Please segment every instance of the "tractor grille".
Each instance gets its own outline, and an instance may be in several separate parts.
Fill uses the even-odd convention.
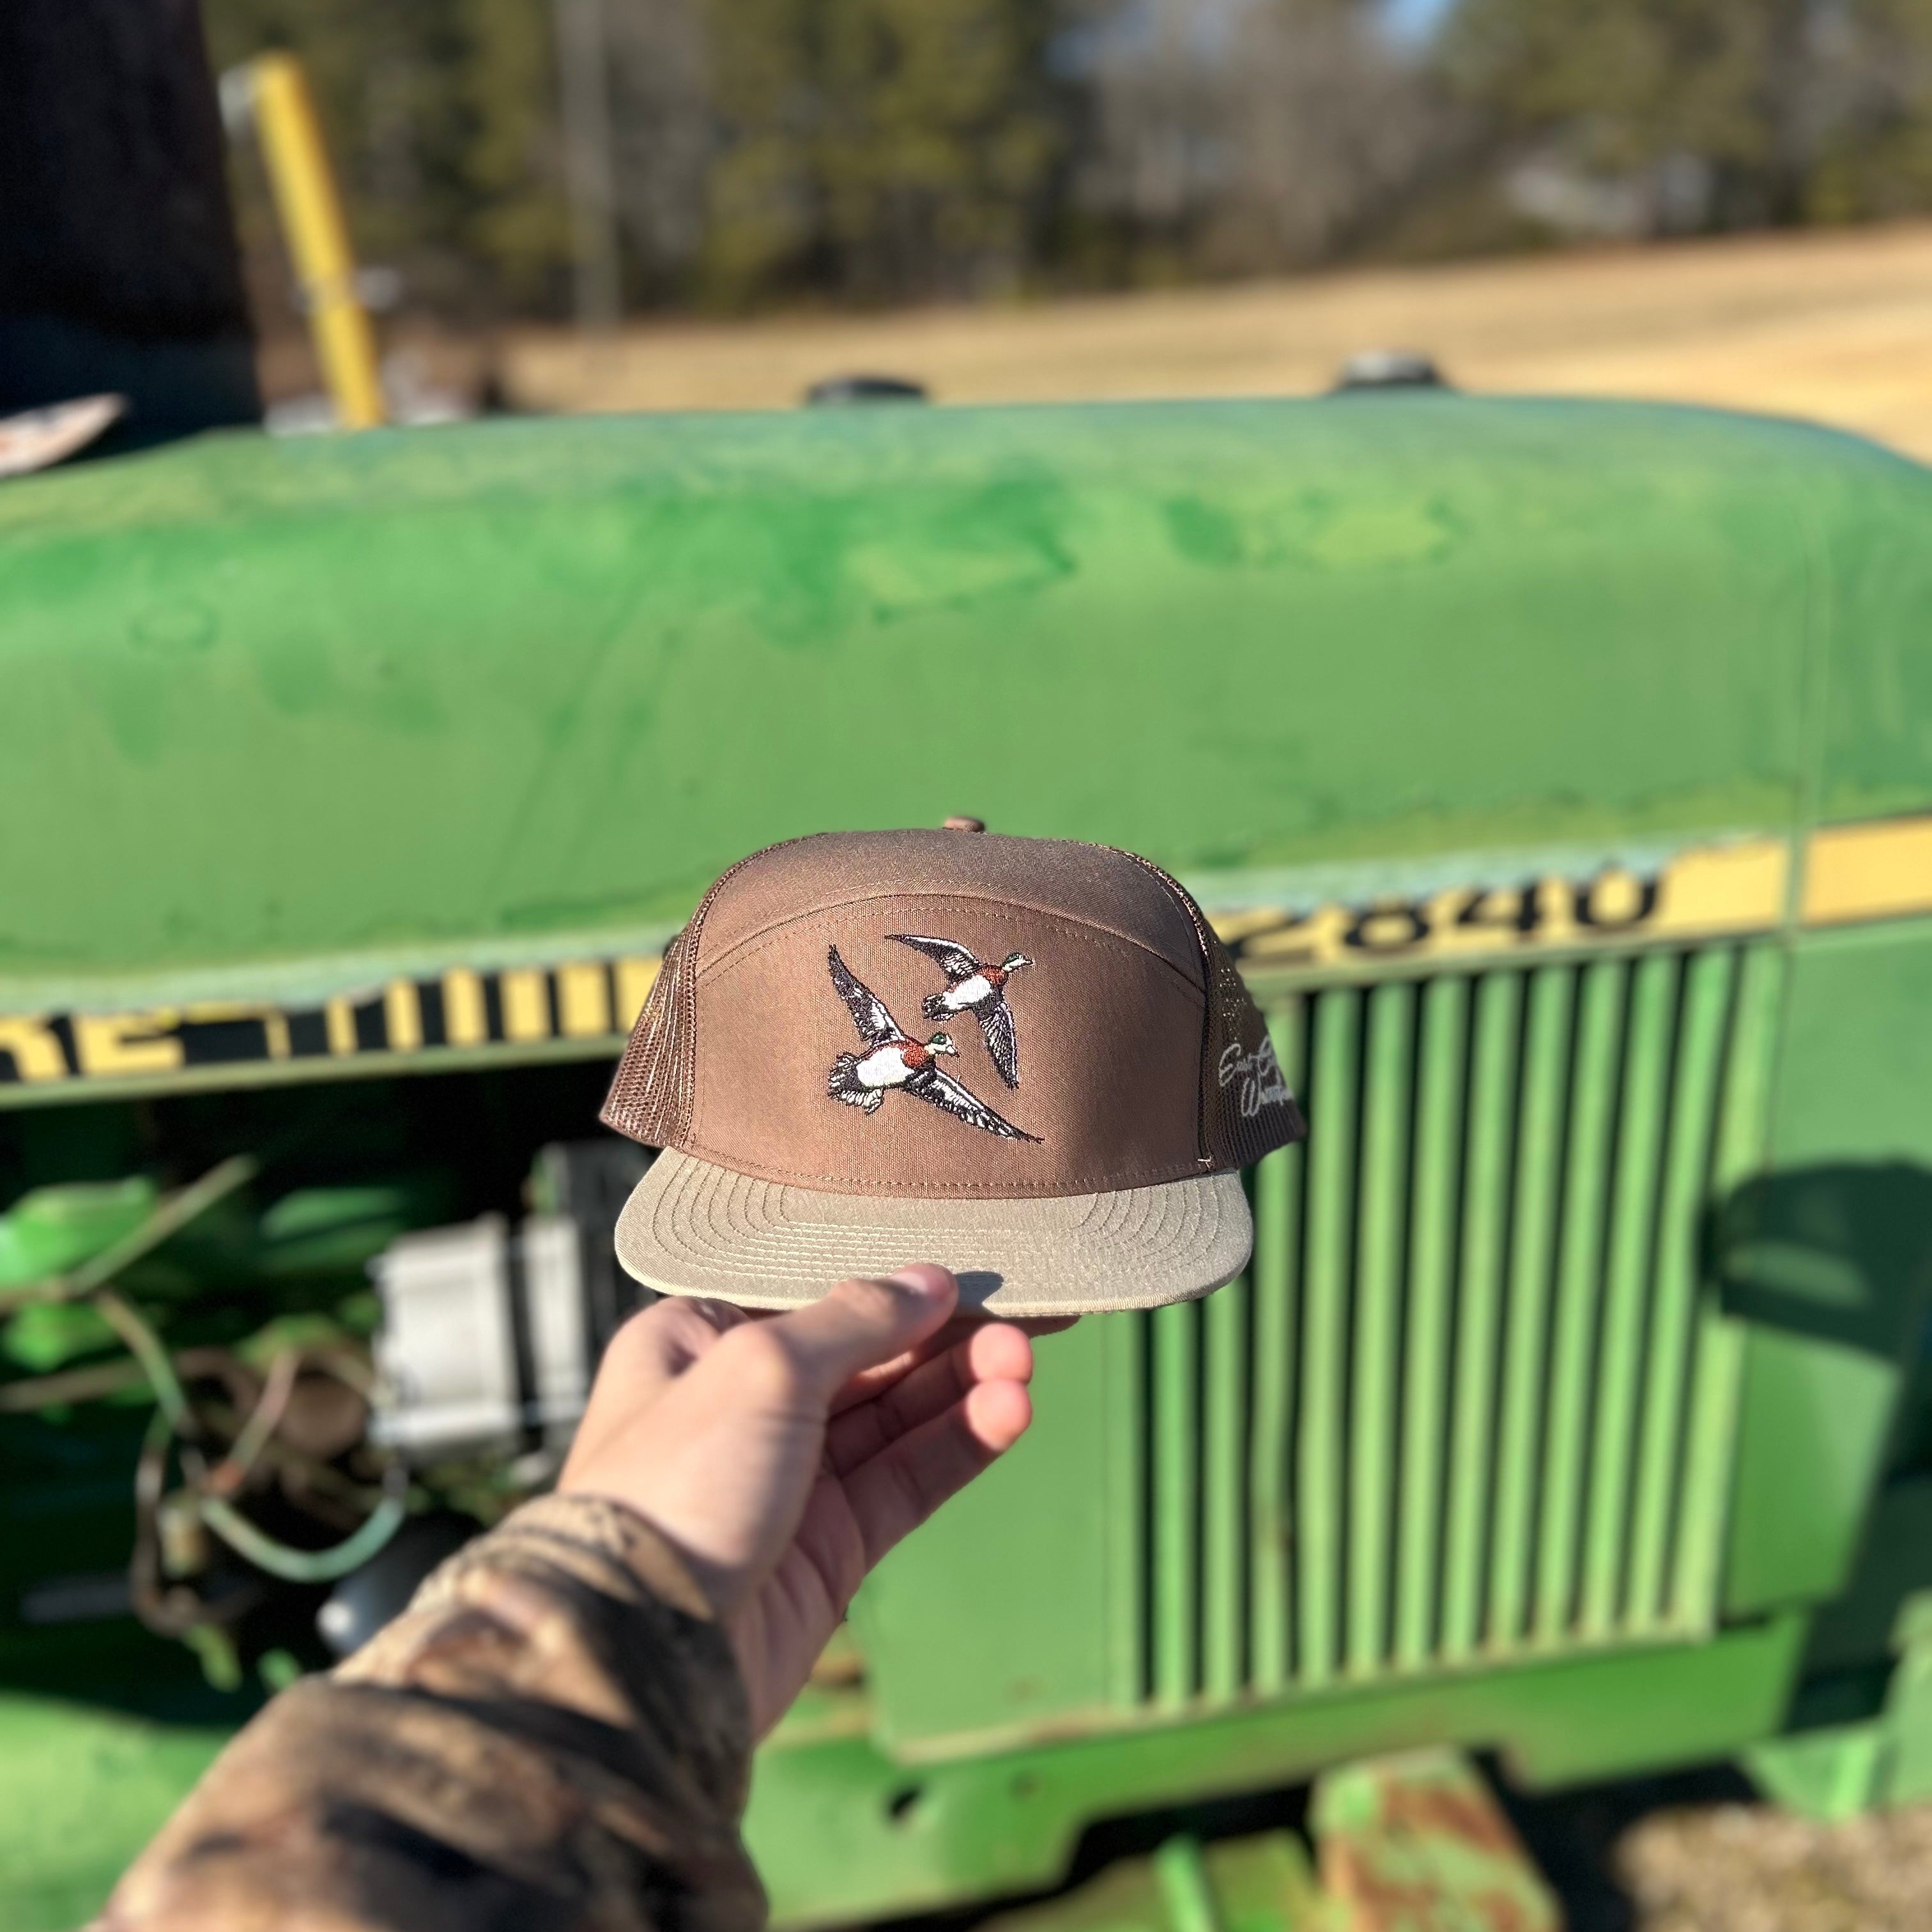
[[[1735,1400],[1737,1341],[1700,1278],[1700,1229],[1705,1203],[1752,1161],[1762,1118],[1778,959],[1764,949],[1714,947],[1313,992],[1270,1010],[1277,1050],[1313,1124],[1310,1143],[1270,1156],[1252,1177],[1258,1239],[1251,1278],[1206,1300],[1134,1318],[1144,1459],[1130,1565],[1139,1594],[1138,1642],[1119,1661],[1129,1698],[1167,1705],[1402,1677],[1470,1664],[1694,1636],[1712,1624]]]

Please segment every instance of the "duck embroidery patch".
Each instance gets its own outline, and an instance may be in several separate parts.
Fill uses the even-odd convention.
[[[1012,952],[998,965],[979,961],[970,950],[957,942],[942,938],[893,933],[889,939],[923,952],[940,966],[949,982],[944,992],[926,996],[922,1004],[926,1017],[936,1022],[967,1012],[976,1018],[999,1076],[1010,1090],[1019,1085],[1018,1052],[1013,1021],[1004,995],[1006,982],[1014,973],[1034,963],[1024,952]]]
[[[899,1026],[883,1001],[851,973],[834,946],[828,950],[828,968],[834,986],[850,1012],[864,1043],[862,1051],[838,1054],[830,1071],[826,1088],[830,1097],[872,1114],[877,1113],[889,1090],[904,1090],[984,1131],[1000,1137],[1037,1143],[1039,1138],[1023,1131],[988,1106],[938,1064],[940,1056],[957,1057],[958,1049],[946,1032],[934,1032],[923,1043],[914,1040]],[[928,1014],[947,995],[940,994],[926,1001]],[[950,1010],[976,1010],[970,1000]]]

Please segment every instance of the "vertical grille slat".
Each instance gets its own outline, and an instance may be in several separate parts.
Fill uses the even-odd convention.
[[[1397,1386],[1416,989],[1410,984],[1394,983],[1376,988],[1368,1000],[1368,1038],[1360,1134],[1360,1174],[1348,1442],[1348,1567],[1346,1624],[1346,1666],[1350,1676],[1371,1676],[1385,1660],[1390,1606],[1390,1573],[1395,1514]]]
[[[1198,1503],[1201,1463],[1198,1389],[1201,1305],[1184,1302],[1160,1309],[1152,1316],[1153,1484],[1154,1640],[1151,1647],[1154,1696],[1162,1704],[1184,1703],[1196,1692],[1198,1646],[1197,1581],[1201,1546]]]
[[[1245,1561],[1247,1541],[1245,1503],[1247,1433],[1248,1282],[1233,1282],[1206,1301],[1203,1314],[1205,1362],[1203,1382],[1206,1452],[1204,1467],[1202,1688],[1208,1695],[1225,1698],[1234,1695],[1244,1682],[1246,1644]]]
[[[1502,1408],[1498,1443],[1489,1640],[1492,1646],[1514,1643],[1524,1635],[1533,1554],[1533,1514],[1541,1464],[1538,1450],[1545,1394],[1550,1310],[1549,1282],[1555,1246],[1569,1039],[1574,1001],[1575,975],[1568,968],[1540,968],[1531,976],[1524,1046],[1504,1340]]]
[[[1108,1367],[1104,1413],[1107,1450],[1108,1568],[1107,1680],[1110,1700],[1118,1705],[1138,1704],[1148,1694],[1150,1669],[1149,1648],[1152,1627],[1150,1483],[1153,1450],[1148,1388],[1149,1371],[1148,1323],[1138,1316],[1110,1325],[1105,1336]]]
[[[1343,1492],[1348,1328],[1352,1287],[1354,1178],[1362,994],[1346,988],[1325,994],[1317,1003],[1308,1088],[1323,1092],[1326,1122],[1320,1137],[1310,1141],[1304,1278],[1304,1366],[1295,1492],[1299,1678],[1310,1684],[1324,1684],[1335,1675],[1341,1660],[1339,1622],[1343,1583]]]
[[[1595,1344],[1601,1294],[1612,1128],[1622,1064],[1628,968],[1622,961],[1604,961],[1585,969],[1578,1013],[1555,1296],[1534,1625],[1538,1639],[1546,1643],[1561,1640],[1575,1607],[1592,1400]]]
[[[1256,1169],[1254,1183],[1256,1243],[1252,1265],[1252,1412],[1250,1478],[1251,1671],[1254,1688],[1265,1694],[1280,1691],[1289,1681],[1293,1569],[1290,1486],[1297,1366],[1300,1211],[1304,1167],[1295,1150],[1285,1148],[1266,1156]],[[1297,1094],[1305,1087],[1302,1029],[1304,1009],[1298,1006],[1270,1017],[1270,1031],[1285,1078]]]
[[[1465,980],[1444,978],[1429,986],[1423,995],[1410,1220],[1409,1298],[1403,1387],[1401,1492],[1405,1505],[1399,1518],[1395,1640],[1395,1660],[1403,1669],[1420,1669],[1428,1661],[1436,1639],[1447,1442],[1455,1256],[1469,988]]]
[[[1485,1576],[1496,1447],[1494,1406],[1500,1371],[1503,1272],[1508,1252],[1508,1186],[1516,1138],[1516,1107],[1523,987],[1519,975],[1498,974],[1479,982],[1475,994],[1475,1035],[1472,1054],[1456,1348],[1442,1642],[1450,1660],[1466,1660],[1479,1648],[1486,1600]]]
[[[1748,1172],[1760,1154],[1783,969],[1772,950],[1730,946],[1472,971],[1296,994],[1269,1015],[1278,1058],[1308,1105],[1312,1139],[1264,1160],[1252,1178],[1256,1246],[1250,1276],[1210,1300],[1136,1318],[1135,1373],[1146,1446],[1132,1546],[1142,1552],[1144,1612],[1114,1681],[1138,1658],[1138,1696],[1166,1707],[1402,1678],[1472,1664],[1697,1635],[1714,1623],[1740,1367],[1736,1333],[1701,1275],[1700,1227],[1707,1201]]]
[[[1630,1490],[1632,1450],[1642,1364],[1646,1313],[1658,1245],[1658,1198],[1678,961],[1660,954],[1645,959],[1634,968],[1606,1280],[1581,1622],[1586,1636],[1606,1636],[1618,1624],[1622,1591],[1624,1541]]]

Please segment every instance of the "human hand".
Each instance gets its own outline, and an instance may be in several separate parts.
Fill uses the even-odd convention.
[[[864,1576],[882,1555],[1016,1441],[1030,1422],[1031,1333],[1070,1324],[954,1320],[958,1284],[944,1268],[921,1263],[883,1281],[846,1280],[815,1304],[764,1319],[722,1302],[667,1298],[626,1324],[608,1348],[558,1488],[626,1502],[680,1548],[733,1646],[749,1699],[755,1736],[768,1732],[796,1695]]]

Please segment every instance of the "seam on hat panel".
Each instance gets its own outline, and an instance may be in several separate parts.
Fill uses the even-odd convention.
[[[1220,1190],[1193,1185],[1239,1172],[1225,1168],[1209,1174],[1190,1171],[1156,1180],[1132,1182],[1124,1186],[1082,1187],[1065,1194],[977,1196],[976,1190],[955,1184],[954,1193],[994,1204],[1008,1200],[1019,1204],[1048,1200],[1083,1201],[1086,1210],[1069,1227],[1106,1234],[1122,1232],[1130,1217],[1157,1214],[1164,1222],[1178,1213],[1184,1219],[1211,1210],[1219,1224]],[[845,1192],[795,1179],[783,1179],[728,1165],[698,1150],[678,1150],[676,1164],[664,1170],[669,1180],[651,1198],[658,1202],[699,1192],[710,1195],[722,1190],[747,1203],[753,1192],[835,1196],[837,1199],[918,1202],[928,1197],[912,1195]]]
[[[1168,1224],[1178,1216],[1183,1222],[1211,1211],[1216,1226],[1220,1220],[1221,1189],[1192,1184],[1216,1182],[1230,1169],[1210,1175],[1187,1172],[1162,1180],[1136,1183],[1122,1186],[1084,1188],[1066,1195],[996,1196],[982,1197],[989,1205],[1010,1200],[1017,1204],[1040,1200],[1081,1200],[1086,1209],[1069,1227],[1105,1237],[1130,1231],[1130,1222],[1142,1232],[1150,1214]],[[806,1195],[832,1195],[839,1200],[920,1201],[923,1196],[838,1192],[834,1190],[772,1178],[724,1164],[698,1154],[681,1150],[676,1164],[663,1170],[668,1180],[650,1195],[654,1209],[674,1199],[724,1194],[748,1208],[754,1194],[794,1192]]]
[[[728,1184],[744,1178],[713,1170],[701,1174],[687,1174],[654,1202],[651,1233],[662,1249],[730,1279],[718,1249],[703,1244],[707,1234],[737,1240],[752,1251],[742,1256],[778,1278],[814,1278],[821,1270],[817,1265],[784,1266],[778,1256],[806,1255],[835,1268],[849,1258],[850,1244],[858,1240],[887,1242],[910,1230],[779,1221],[756,1226],[728,1211],[737,1190]],[[1191,1250],[1199,1241],[1210,1247],[1220,1234],[1219,1199],[1209,1202],[1188,1202],[1178,1218],[1162,1212],[1161,1233],[1168,1238],[1162,1253],[1178,1253],[1184,1241]],[[993,1229],[946,1230],[948,1237],[1036,1244],[1038,1230],[1011,1226]],[[1132,1256],[1110,1257],[1105,1274],[1117,1274]],[[727,1195],[725,1226],[714,1219],[721,1190]],[[769,1256],[755,1251],[768,1244],[779,1252]],[[1130,1273],[1158,1274],[1159,1268],[1130,1269]],[[1144,1231],[1134,1231],[1132,1240],[1144,1239]]]
[[[1066,914],[1041,911],[1037,916],[1052,920],[1073,938],[1099,952],[1111,945],[1124,948],[1152,959],[1166,970],[1181,990],[1205,1011],[1208,998],[1196,984],[1172,968],[1172,963],[1136,942]],[[783,929],[775,928],[736,946],[712,971],[706,984],[712,984],[742,966],[786,936]],[[692,975],[694,998],[697,974]],[[801,920],[816,915],[800,915]],[[800,922],[790,921],[788,926]]]
[[[784,1223],[753,1227],[724,1226],[689,1214],[670,1216],[676,1232],[656,1232],[656,1238],[690,1252],[718,1253],[718,1240],[730,1241],[740,1252],[768,1246],[780,1255],[796,1252],[816,1273],[817,1264],[865,1243],[903,1258],[905,1249],[916,1246],[916,1238],[904,1231],[890,1228]],[[1175,1256],[1213,1247],[1220,1236],[1218,1227],[1187,1234],[1150,1247],[1127,1242],[1093,1244],[1089,1251],[1107,1257],[1095,1273],[1118,1273],[1124,1266],[1149,1273]],[[995,1228],[934,1230],[926,1238],[942,1237],[949,1243],[1039,1251],[1041,1244],[1036,1232],[1019,1226]],[[714,1244],[707,1250],[698,1245],[708,1237]]]
[[[1191,1189],[1185,1198],[1163,1198],[1166,1188],[1105,1192],[1079,1198],[1085,1210],[1061,1228],[1050,1231],[1011,1220],[985,1228],[946,1229],[961,1238],[1006,1237],[1036,1242],[1048,1235],[1075,1236],[1089,1241],[1165,1242],[1169,1247],[1193,1238],[1204,1226],[1211,1240],[1222,1224],[1219,1192]],[[826,1239],[834,1240],[855,1233],[877,1234],[880,1238],[916,1238],[921,1231],[911,1227],[812,1220],[807,1209],[801,1218],[791,1218],[782,1202],[777,1218],[754,1220],[747,1192],[814,1194],[813,1190],[792,1188],[743,1176],[720,1175],[721,1170],[708,1169],[702,1181],[675,1190],[681,1199],[710,1202],[721,1196],[729,1228],[761,1238],[820,1230]],[[820,1190],[814,1198],[849,1201],[869,1197],[826,1195]],[[1021,1202],[991,1204],[1022,1206]]]
[[[898,1258],[890,1246],[877,1246],[871,1253],[854,1252],[853,1246],[829,1246],[815,1254],[800,1251],[775,1233],[771,1253],[752,1246],[726,1252],[699,1245],[694,1240],[664,1239],[658,1250],[676,1262],[680,1272],[695,1284],[709,1280],[729,1289],[747,1282],[817,1282],[828,1286],[842,1277],[891,1267]],[[1173,1300],[1168,1286],[1176,1270],[1171,1266],[1132,1270],[1120,1265],[1119,1258],[1112,1258],[1112,1264],[1082,1268],[1070,1277],[1082,1291],[1108,1298],[1096,1304],[1105,1308],[1118,1305],[1112,1296],[1118,1286],[1125,1285],[1152,1300]],[[984,1258],[1005,1264],[1013,1276],[1019,1276],[1022,1244],[1016,1244],[1005,1255],[996,1251]]]
[[[735,876],[771,853],[820,835],[805,835],[774,842],[743,856],[720,874],[705,892],[683,930],[687,935],[688,973],[681,993],[689,1047],[687,1055],[688,1097],[685,1111],[687,1133],[695,1117],[697,1101],[698,1031],[697,986],[702,954],[701,941],[704,926],[718,899]]]
[[[753,1277],[776,1281],[819,1281],[828,1285],[842,1277],[892,1266],[895,1251],[889,1246],[877,1247],[872,1254],[854,1253],[851,1247],[830,1247],[816,1254],[802,1253],[797,1265],[789,1265],[779,1252],[767,1254],[751,1248],[737,1249],[727,1255],[689,1243],[667,1244],[663,1250],[676,1258],[682,1271],[700,1273],[728,1280]],[[1108,1283],[1125,1281],[1158,1286],[1178,1270],[1171,1267],[1126,1272],[1117,1264],[1082,1269],[1072,1279],[1097,1289]],[[1021,1256],[1016,1244],[1008,1264],[1017,1276]],[[997,1251],[988,1259],[1005,1260]]]
[[[1091,1239],[1143,1238],[1165,1229],[1185,1226],[1205,1210],[1197,1197],[1205,1192],[1210,1198],[1218,1221],[1218,1190],[1187,1188],[1183,1198],[1175,1198],[1174,1184],[1042,1198],[1077,1204],[1078,1209],[1060,1231]],[[806,1201],[866,1202],[880,1205],[880,1197],[838,1194],[742,1176],[726,1176],[730,1196],[742,1203],[748,1216],[752,1196],[803,1196]],[[1010,1198],[959,1204],[1018,1208],[1039,1204],[1040,1198],[1024,1201]],[[997,1228],[1038,1238],[1042,1231],[1035,1226],[1001,1221]],[[808,1208],[802,1210],[808,1218],[784,1225],[844,1228],[859,1224],[836,1221],[812,1222]],[[919,1231],[909,1226],[898,1231],[912,1234]],[[780,1211],[789,1211],[782,1199]]]
[[[688,1137],[679,1150],[732,1172],[784,1185],[876,1195],[886,1198],[918,1199],[935,1190],[993,1199],[1063,1198],[1083,1194],[1132,1191],[1183,1180],[1207,1178],[1230,1168],[1204,1168],[1193,1159],[1177,1168],[1157,1170],[1148,1175],[1126,1173],[1081,1176],[1064,1185],[1024,1186],[1007,1182],[922,1182],[916,1192],[890,1184],[882,1185],[876,1174],[861,1176],[822,1175],[807,1170],[764,1167],[746,1163],[740,1157]]]
[[[1144,857],[1123,848],[1114,848],[1158,880],[1190,921],[1196,937],[1204,993],[1201,1054],[1201,1073],[1197,1102],[1197,1165],[1205,1171],[1213,1171],[1213,1150],[1210,1144],[1208,1073],[1215,1021],[1216,976],[1212,949],[1215,941],[1211,928],[1196,902],[1172,874]]]
[[[716,956],[710,972],[727,971],[769,943],[776,943],[790,927],[830,911],[886,901],[959,902],[1013,908],[1058,921],[1064,926],[1108,937],[1156,962],[1184,985],[1206,1000],[1210,990],[1162,953],[1136,937],[1106,924],[1060,910],[1010,896],[968,891],[877,891],[824,902],[746,935]],[[701,968],[694,962],[692,976],[694,985]]]
[[[1144,1175],[1124,1174],[1078,1177],[1066,1186],[1017,1187],[1010,1182],[923,1182],[917,1192],[892,1186],[882,1186],[877,1176],[824,1175],[805,1170],[772,1168],[746,1164],[740,1157],[699,1142],[688,1134],[676,1150],[728,1172],[782,1185],[897,1199],[938,1198],[940,1194],[976,1196],[989,1199],[1052,1199],[1088,1194],[1126,1192],[1166,1185],[1177,1180],[1204,1179],[1233,1168],[1204,1169],[1192,1159],[1184,1167]]]

